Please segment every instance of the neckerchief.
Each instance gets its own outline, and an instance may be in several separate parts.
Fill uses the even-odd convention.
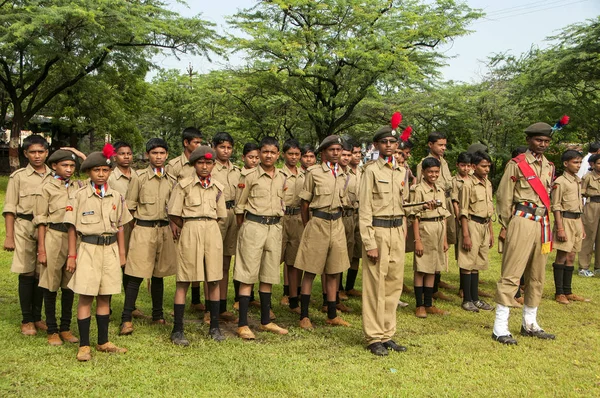
[[[93,182],[91,182],[91,184],[94,190],[94,192],[98,197],[103,198],[105,195],[108,188],[108,184],[101,185],[97,185]]]
[[[153,170],[156,175],[160,178],[163,176],[164,176],[164,168],[162,167],[158,168],[154,168],[153,166]]]
[[[339,166],[338,162],[333,165],[328,161],[327,160],[326,164],[332,172],[333,176],[336,177],[337,177]]]
[[[389,157],[384,157],[384,159],[386,163],[386,165],[393,169],[396,165],[396,161],[394,156],[387,156]]]
[[[70,183],[70,179],[67,179],[60,176],[56,174],[55,173],[54,178],[64,182],[66,188],[67,187],[68,187]]]
[[[207,189],[210,184],[211,180],[211,175],[208,175],[208,176],[204,178],[199,176],[199,180],[202,187]]]

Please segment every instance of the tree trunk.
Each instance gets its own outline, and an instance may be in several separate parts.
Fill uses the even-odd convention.
[[[22,115],[21,111],[20,106],[14,105],[14,113],[12,121],[10,138],[9,147],[9,164],[11,172],[13,172],[20,168],[19,149],[20,140],[21,134],[21,130],[25,122]]]

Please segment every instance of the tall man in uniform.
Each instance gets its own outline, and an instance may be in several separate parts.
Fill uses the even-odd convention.
[[[502,226],[499,239],[504,241],[501,276],[498,282],[495,300],[497,305],[492,338],[501,343],[511,345],[518,344],[508,329],[509,307],[513,305],[515,294],[519,288],[520,277],[524,274],[525,282],[523,317],[521,335],[554,340],[554,335],[545,332],[537,323],[537,311],[542,295],[547,257],[551,249],[551,227],[549,218],[550,204],[549,193],[551,186],[555,167],[543,156],[549,145],[553,131],[551,126],[545,123],[539,122],[530,126],[525,130],[528,148],[526,152],[517,156],[507,164],[497,192],[497,205],[499,220]]]

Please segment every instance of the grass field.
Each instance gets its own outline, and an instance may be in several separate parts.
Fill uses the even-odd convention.
[[[20,315],[17,293],[17,275],[10,273],[11,254],[1,251],[0,260],[0,395],[5,396],[210,396],[392,396],[486,396],[490,397],[545,396],[600,396],[600,318],[597,304],[600,300],[600,278],[574,278],[574,292],[590,297],[593,303],[577,303],[566,306],[554,303],[551,275],[552,253],[548,263],[544,299],[539,312],[539,324],[557,336],[555,342],[519,337],[517,347],[502,346],[490,338],[494,312],[474,314],[460,310],[460,300],[453,291],[454,302],[436,304],[451,312],[451,316],[417,319],[414,315],[414,297],[402,295],[411,306],[398,310],[398,329],[396,341],[409,347],[407,352],[382,358],[374,357],[363,348],[359,299],[347,301],[355,313],[343,317],[353,325],[346,329],[326,327],[324,314],[320,314],[320,284],[316,284],[314,291],[315,304],[311,311],[317,330],[308,333],[297,327],[297,317],[278,304],[281,296],[281,286],[276,287],[273,302],[278,324],[291,328],[289,335],[281,337],[258,332],[256,342],[245,342],[232,336],[234,325],[226,325],[228,340],[220,344],[207,340],[208,328],[191,313],[186,313],[186,333],[192,344],[186,348],[176,347],[169,342],[170,326],[155,327],[147,322],[136,322],[133,336],[117,336],[123,296],[114,296],[110,340],[129,349],[126,355],[112,355],[93,352],[93,361],[79,364],[75,358],[77,346],[49,347],[44,333],[34,337],[22,336],[19,331]],[[482,274],[482,290],[493,292],[500,268],[500,257],[494,248],[490,270]],[[170,277],[165,284],[165,313],[171,313],[175,281]],[[151,304],[148,292],[142,288],[138,302],[139,309],[150,314]],[[522,312],[514,308],[511,312],[510,329],[517,336]],[[455,261],[442,279],[458,286],[457,268]],[[407,255],[407,285],[412,286],[412,258]],[[0,177],[0,202],[4,201],[7,177]],[[92,321],[91,342],[96,340],[95,321]],[[259,316],[255,311],[251,316],[256,326]],[[0,237],[4,238],[4,221],[0,225]],[[72,327],[77,335],[76,321]]]

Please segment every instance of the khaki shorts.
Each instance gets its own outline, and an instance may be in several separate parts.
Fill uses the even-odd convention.
[[[294,266],[299,269],[314,274],[337,274],[343,272],[349,268],[348,254],[347,249],[344,226],[341,219],[330,221],[315,217],[312,217],[304,230],[298,253]]]
[[[446,270],[446,265],[447,257],[443,250],[443,246],[444,236],[443,237],[444,228],[443,223],[446,221],[439,221],[435,222],[419,222],[419,229],[424,251],[423,255],[419,257],[415,255],[413,266],[414,271],[428,274],[432,274]]]
[[[347,251],[349,255],[349,261],[352,261],[353,256],[354,252],[355,240],[354,242],[355,229],[356,225],[354,219],[354,215],[346,217],[342,217],[342,220],[344,227],[346,239]]]
[[[235,260],[235,266],[233,275],[234,279],[245,284],[252,284],[260,282],[271,284],[280,284],[280,265],[282,242],[282,223],[270,225],[261,224],[253,221],[245,220],[239,230],[239,235]]]
[[[66,263],[68,252],[68,237],[67,233],[47,228],[45,236],[45,244],[47,260],[47,266],[40,266],[40,273],[39,286],[55,293],[59,288],[67,288],[69,282],[73,274],[66,270]]]
[[[218,224],[221,234],[223,242],[223,256],[233,256],[236,254],[237,236],[238,232],[237,221],[233,208],[228,210],[227,211],[227,218],[219,219]]]
[[[176,256],[176,247],[170,226],[156,227],[135,226],[131,234],[131,248],[128,253],[127,262],[125,269],[125,274],[140,278],[163,277],[175,275],[177,270]]]
[[[555,230],[553,230],[553,247],[554,249],[563,251],[568,253],[573,252],[577,252],[581,251],[583,238],[582,240],[583,233],[582,220],[580,219],[571,219],[563,218],[563,225],[567,238],[567,242],[560,242],[557,238],[557,234]]]
[[[304,227],[302,222],[301,215],[287,215],[283,217],[282,222],[283,231],[282,232],[282,249],[281,262],[287,265],[293,265],[298,251]]]
[[[21,274],[25,274],[33,272],[39,273],[40,267],[37,261],[37,229],[32,222],[15,216],[14,231],[14,237],[15,247],[11,269],[11,272]]]
[[[93,296],[106,295],[113,295],[121,293],[122,274],[121,269],[117,242],[106,246],[97,245],[81,242],[79,245],[77,253],[77,265],[72,277],[68,284],[68,288],[81,295]]]
[[[177,248],[177,282],[190,282],[205,281],[209,282],[220,281],[223,277],[223,243],[219,229],[219,226],[216,220],[196,220],[192,221],[186,221],[182,229]]]
[[[470,271],[473,270],[488,270],[488,265],[489,241],[490,237],[489,224],[481,224],[471,220],[468,220],[468,227],[472,245],[471,251],[467,251],[462,248],[463,241],[462,232],[458,237],[458,267]]]
[[[362,257],[362,241],[360,233],[359,224],[359,218],[358,211],[354,216],[355,229],[354,232],[353,259],[361,259]]]

